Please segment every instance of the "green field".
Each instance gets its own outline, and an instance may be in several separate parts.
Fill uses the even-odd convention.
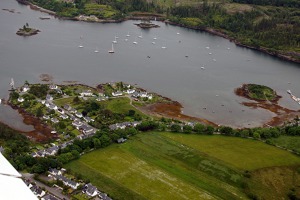
[[[296,152],[300,152],[300,137],[294,136],[281,136],[277,138],[271,138],[270,141],[274,144],[279,146],[284,147],[288,149],[296,151]]]
[[[184,134],[179,135],[171,133],[164,133],[164,136],[171,138],[171,139],[196,149],[213,157],[229,164],[241,170],[253,170],[266,167],[276,166],[280,166],[293,165],[300,164],[300,160],[298,156],[289,153],[281,150],[275,147],[269,146],[264,144],[264,143],[253,140],[232,137],[216,136],[203,136],[199,137],[198,135],[182,135]]]
[[[257,141],[232,137],[218,136],[209,136],[191,135],[168,133],[143,133],[133,137],[125,143],[120,145],[115,144],[104,149],[97,150],[83,156],[79,159],[68,164],[65,167],[88,178],[91,182],[115,199],[246,199],[244,192],[245,182],[250,186],[248,190],[252,193],[257,193],[263,197],[271,197],[260,191],[269,189],[262,182],[267,180],[262,178],[260,169],[269,169],[270,166],[293,165],[300,164],[300,159],[289,152],[281,150]],[[243,177],[244,170],[251,170],[254,178],[250,179]],[[286,188],[283,193],[281,190],[278,194],[285,195]],[[281,171],[280,166],[276,171]]]

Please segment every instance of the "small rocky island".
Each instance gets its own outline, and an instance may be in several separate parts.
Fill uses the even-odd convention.
[[[24,36],[30,36],[38,34],[39,31],[40,33],[40,30],[32,28],[29,27],[28,23],[25,24],[27,25],[25,25],[16,32],[17,35]]]
[[[159,25],[151,23],[151,21],[149,20],[144,20],[140,23],[134,25],[136,25],[141,28],[146,29],[152,28],[156,28],[161,27]]]
[[[267,86],[254,84],[244,84],[239,88],[237,88],[235,92],[236,92],[237,95],[245,97],[252,100],[261,101],[265,101],[276,102],[282,97],[278,95],[277,96],[276,91],[275,91]]]

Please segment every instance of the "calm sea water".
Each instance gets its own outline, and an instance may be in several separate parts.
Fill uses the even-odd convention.
[[[299,84],[300,80],[300,65],[286,62],[259,52],[239,47],[225,39],[206,33],[168,25],[160,22],[155,22],[162,27],[154,29],[142,30],[133,24],[139,21],[130,21],[114,24],[104,24],[67,21],[52,18],[48,20],[40,20],[39,17],[47,15],[38,11],[33,10],[12,0],[1,0],[0,7],[0,98],[8,97],[8,92],[10,79],[14,78],[16,85],[20,86],[27,80],[34,83],[39,81],[39,75],[44,73],[52,75],[56,84],[65,81],[78,81],[82,83],[93,85],[100,83],[114,81],[121,81],[136,84],[150,91],[164,95],[182,103],[184,107],[183,113],[198,117],[205,118],[220,124],[232,125],[238,127],[259,125],[268,120],[273,116],[270,112],[259,109],[246,108],[239,103],[246,100],[234,95],[234,89],[244,83],[254,83],[266,85],[274,89],[283,97],[280,101],[281,105],[293,109],[300,109],[299,105],[292,101],[286,93],[286,89],[291,89],[295,95],[300,96]],[[0,120],[12,125],[17,124],[22,127],[21,119],[18,114],[2,104],[0,108],[1,115]],[[27,22],[30,26],[41,30],[40,34],[30,37],[20,37],[14,33]],[[114,45],[115,54],[107,53],[116,35],[118,43]],[[1,9],[15,9],[17,13],[11,13]],[[81,43],[85,48],[77,48]],[[99,49],[99,53],[94,53],[95,49]],[[137,40],[137,45],[132,43]],[[126,37],[129,31],[130,37]]]

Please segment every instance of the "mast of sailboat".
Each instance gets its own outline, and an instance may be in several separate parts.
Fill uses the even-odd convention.
[[[14,79],[12,77],[11,80],[10,85],[12,90],[14,90],[15,89],[14,84]]]

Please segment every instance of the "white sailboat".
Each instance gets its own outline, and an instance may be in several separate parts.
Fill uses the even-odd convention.
[[[97,47],[96,50],[95,49],[94,53],[99,53],[99,51]]]
[[[113,44],[112,42],[112,46],[111,50],[107,51],[110,53],[114,53],[114,49]]]
[[[129,31],[126,36],[126,37],[130,37]]]
[[[156,37],[152,38],[155,40],[158,38]]]
[[[137,43],[136,38],[133,43],[134,44],[136,45]]]
[[[141,34],[137,37],[142,38],[143,38],[142,35],[142,31]]]
[[[82,48],[83,48],[82,42],[81,41],[79,46],[77,47]],[[83,36],[80,36],[80,40],[84,39],[83,38]]]

